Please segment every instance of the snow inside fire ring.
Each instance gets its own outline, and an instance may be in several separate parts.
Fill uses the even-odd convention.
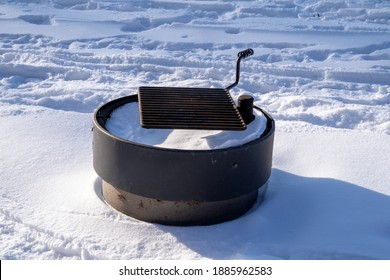
[[[201,150],[220,149],[238,146],[252,141],[259,138],[266,128],[267,119],[260,110],[254,110],[255,120],[248,125],[246,129],[242,131],[202,130],[176,129],[148,129],[141,127],[140,123],[138,103],[132,102],[125,104],[113,111],[106,123],[106,127],[109,132],[114,135],[127,140],[141,144],[163,148],[190,150]]]

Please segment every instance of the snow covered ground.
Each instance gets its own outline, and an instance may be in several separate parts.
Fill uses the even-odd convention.
[[[0,259],[340,259],[390,259],[390,5],[389,1],[359,0],[325,1],[282,0],[270,1],[200,1],[156,0],[152,1],[98,0],[1,0],[0,8]],[[239,219],[217,225],[201,227],[175,227],[144,223],[118,213],[104,202],[101,193],[101,181],[92,168],[92,114],[97,107],[110,100],[136,92],[140,85],[173,86],[223,87],[233,83],[235,75],[235,57],[237,52],[250,47],[256,53],[242,63],[240,84],[230,91],[235,98],[244,93],[253,95],[257,105],[269,112],[276,121],[273,168],[266,200]]]

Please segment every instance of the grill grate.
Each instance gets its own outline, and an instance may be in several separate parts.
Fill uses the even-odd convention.
[[[165,87],[139,87],[139,93],[138,97],[139,101],[141,126],[145,128],[195,129],[228,130],[245,130],[246,126],[231,97],[227,89],[199,88]]]

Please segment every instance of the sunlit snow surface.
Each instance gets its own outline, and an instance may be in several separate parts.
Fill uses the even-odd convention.
[[[0,224],[0,259],[338,259],[390,259],[390,31],[390,3],[386,1],[177,1],[173,0],[159,1],[92,0],[10,1],[0,2]],[[139,85],[225,88],[234,81],[236,52],[252,47],[256,54],[242,62],[240,83],[230,91],[234,99],[241,94],[254,95],[256,105],[270,113],[276,121],[273,167],[266,199],[239,219],[217,225],[202,227],[172,227],[145,223],[118,213],[104,202],[101,193],[101,182],[92,166],[92,120],[94,110],[108,101],[137,92]]]

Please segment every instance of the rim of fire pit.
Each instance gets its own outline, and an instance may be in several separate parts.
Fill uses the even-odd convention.
[[[102,132],[120,141],[142,146],[146,148],[161,150],[172,150],[176,152],[195,153],[201,153],[205,152],[236,149],[244,145],[248,145],[255,142],[260,141],[264,141],[268,137],[273,134],[275,128],[275,124],[274,120],[268,112],[257,106],[252,106],[256,109],[262,112],[267,119],[266,127],[263,133],[259,137],[255,139],[242,144],[229,147],[220,148],[214,149],[189,149],[171,148],[155,146],[137,142],[126,139],[116,135],[112,133],[107,129],[105,125],[110,116],[113,111],[126,104],[132,102],[138,102],[138,94],[133,94],[116,99],[102,105],[95,111],[93,120],[94,124],[94,129],[96,128],[101,129]],[[163,128],[155,128],[158,129],[165,129]]]

